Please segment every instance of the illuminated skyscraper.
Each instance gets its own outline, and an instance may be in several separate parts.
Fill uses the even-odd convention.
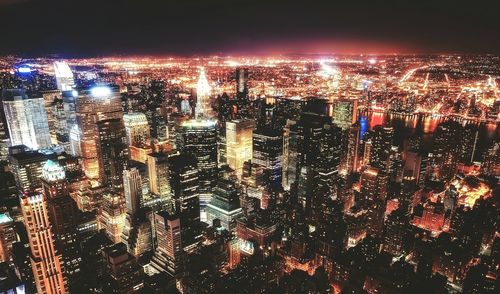
[[[30,98],[23,89],[13,89],[11,90],[4,90],[2,94],[3,98],[3,105],[10,136],[11,146],[20,145],[25,145],[33,149],[45,148],[51,146],[51,140],[47,114],[43,98]]]
[[[281,132],[273,130],[269,128],[261,127],[253,132],[253,148],[252,163],[262,167],[266,178],[266,181],[275,187],[281,186],[282,178],[282,168],[283,146],[283,137]]]
[[[57,84],[57,88],[61,91],[72,91],[75,86],[75,84],[73,74],[67,63],[64,61],[55,61],[53,65],[54,65],[54,70]]]
[[[200,215],[200,204],[198,190],[198,171],[195,158],[184,154],[180,154],[169,157],[168,161],[169,171],[169,177],[171,189],[172,200],[174,204],[175,211],[179,214],[182,224],[182,232],[183,247],[187,250],[201,240]]]
[[[36,288],[38,293],[58,294],[67,292],[65,282],[63,276],[63,268],[61,262],[61,255],[55,250],[54,241],[52,235],[51,226],[44,197],[40,194],[35,194],[31,196],[26,195],[21,198],[21,207],[29,239],[31,253],[30,258],[33,271]]]
[[[46,203],[48,216],[52,227],[53,236],[55,243],[55,247],[62,256],[61,261],[64,265],[65,275],[68,279],[70,290],[74,290],[78,282],[81,265],[81,254],[76,230],[78,222],[77,215],[78,210],[74,201],[70,196],[64,168],[60,165],[52,160],[47,160],[43,167],[41,181],[42,179],[43,191]]]
[[[456,170],[460,154],[462,133],[463,129],[459,122],[452,121],[446,121],[446,122],[439,124],[435,132],[433,144],[431,164],[432,174],[432,178],[436,180],[448,180],[452,178]]]
[[[123,118],[126,132],[129,146],[139,146],[148,145],[150,142],[150,129],[146,115],[142,113],[127,113],[129,114],[124,114]]]
[[[344,130],[346,130],[353,124],[357,121],[357,108],[358,100],[353,100],[342,99],[333,101],[333,106],[332,121]]]
[[[123,129],[123,140],[125,140],[124,129],[122,118],[123,116],[120,96],[117,87],[97,86],[92,88],[79,92],[76,102],[76,118],[78,126],[78,131],[85,175],[91,180],[94,186],[99,185],[103,175],[114,177],[119,174],[118,179],[121,178],[122,168],[117,170],[111,174],[109,169],[106,173],[103,169],[103,160],[102,156],[105,152],[109,156],[117,156],[121,154],[112,152],[124,149],[120,145],[118,149],[105,143],[100,144],[101,137],[106,140],[109,139],[113,143],[119,140],[121,136],[119,128]],[[100,124],[101,130],[106,129],[107,133],[99,134],[98,122],[99,123],[107,120],[116,120],[106,124]],[[118,161],[115,161],[114,167],[117,167]],[[104,150],[100,150],[101,144]],[[112,167],[108,163],[107,167]],[[111,180],[110,178],[105,180]]]
[[[2,213],[0,216],[0,262],[10,262],[12,258],[12,244],[17,241],[16,232],[14,226],[14,220],[7,214]]]
[[[148,167],[148,173],[150,192],[156,196],[161,198],[162,205],[166,208],[171,209],[172,204],[171,197],[171,191],[169,177],[168,154],[164,153],[153,153],[148,155],[147,163]]]
[[[104,229],[105,232],[108,237],[113,243],[117,243],[121,241],[121,237],[125,219],[126,215],[126,209],[124,200],[122,195],[116,194],[107,194],[103,196],[103,200],[100,208],[97,215],[98,229],[100,230]]]
[[[132,214],[130,215],[135,215],[142,205],[142,182],[140,174],[138,168],[131,168],[133,169],[123,171],[124,192],[127,209],[127,213]]]
[[[244,214],[239,202],[240,194],[234,182],[228,179],[220,179],[214,189],[213,197],[207,206],[207,223],[211,225],[215,219],[219,219],[223,228],[229,231],[234,231],[236,228],[236,219]]]
[[[235,120],[226,122],[226,156],[229,167],[236,171],[237,177],[241,177],[243,165],[244,162],[252,159],[252,150],[253,146],[252,144],[253,130],[255,127],[255,122],[252,120]]]
[[[27,149],[26,146],[20,145],[22,146],[11,147],[9,150],[9,159],[15,179],[17,189],[20,194],[27,192],[32,192],[36,191],[41,192],[42,185],[41,183],[42,167],[47,160],[46,156],[39,152]]]
[[[361,189],[359,194],[360,198],[355,201],[363,206],[363,203],[368,203],[373,201],[377,199],[381,200],[385,200],[387,192],[387,175],[382,172],[378,169],[373,167],[368,167],[361,175]]]
[[[142,206],[142,181],[138,168],[133,168],[129,170],[125,170],[123,175],[125,199],[127,210],[127,215],[125,219],[121,238],[123,243],[127,244],[128,251],[136,257],[148,252],[152,249],[152,232],[151,223],[144,213],[140,210]]]
[[[389,169],[389,156],[392,144],[394,131],[392,127],[387,127],[377,126],[371,131],[370,136],[371,146],[369,154],[369,162],[370,166],[378,168],[387,173]]]
[[[117,119],[112,119],[100,121],[96,125],[98,137],[98,149],[99,177],[102,184],[115,188],[120,189],[123,184],[122,175],[123,177],[123,170],[127,167],[128,161],[128,152],[129,150],[126,141],[126,135],[122,119],[115,118]]]
[[[199,78],[197,83],[196,96],[197,98],[195,110],[195,116],[197,119],[202,118],[212,118],[212,109],[210,100],[211,88],[206,77],[204,68],[201,68]]]
[[[183,250],[181,234],[181,220],[177,215],[169,213],[165,211],[161,211],[155,214],[157,245],[154,255],[151,262],[152,267],[159,272],[165,272],[174,277],[179,277],[184,270],[185,254]]]
[[[236,71],[236,94],[237,98],[247,98],[248,94],[248,70],[245,68],[238,68]]]
[[[181,152],[196,158],[198,173],[199,183],[200,203],[203,208],[210,200],[212,189],[215,185],[217,180],[218,155],[217,150],[217,135],[216,122],[212,120],[190,120],[183,123],[178,134],[177,147]]]

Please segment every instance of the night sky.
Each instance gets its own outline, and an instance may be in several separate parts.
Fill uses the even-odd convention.
[[[62,1],[40,0],[0,0],[0,54],[14,54],[26,56],[57,54],[61,57],[82,57],[118,55],[173,55],[180,56],[210,54],[247,54],[264,55],[297,53],[500,53],[500,19],[497,1],[468,1],[468,5],[446,0],[420,1],[352,1],[298,1],[222,0],[128,1],[90,0],[84,1],[70,0]]]

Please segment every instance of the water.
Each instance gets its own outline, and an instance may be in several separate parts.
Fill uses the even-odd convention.
[[[428,152],[431,151],[433,135],[436,129],[439,124],[448,120],[455,120],[458,118],[423,114],[402,115],[400,114],[391,114],[380,112],[369,112],[365,114],[369,130],[378,125],[388,125],[393,127],[395,131],[395,144],[402,146],[404,140],[414,135],[422,135],[423,139],[423,150]],[[489,123],[466,120],[460,120],[462,125],[473,124],[478,127],[478,138],[474,160],[481,161],[482,154],[491,143],[495,140],[499,140],[500,136],[500,124],[496,123]]]

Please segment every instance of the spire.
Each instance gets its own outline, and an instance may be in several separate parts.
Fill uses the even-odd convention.
[[[205,74],[203,66],[200,71],[200,75],[197,84],[197,99],[195,111],[196,118],[204,117],[208,117],[211,111],[210,100],[209,101],[211,89]]]

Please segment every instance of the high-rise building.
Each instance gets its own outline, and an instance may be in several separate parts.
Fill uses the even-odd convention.
[[[149,184],[150,192],[161,199],[162,205],[169,209],[171,208],[172,204],[170,183],[169,180],[169,172],[168,159],[169,155],[165,153],[153,153],[148,155],[147,163],[148,167],[148,172]]]
[[[139,265],[136,258],[128,252],[124,243],[118,243],[103,249],[102,254],[106,267],[106,272],[103,280],[104,284],[103,289],[105,293],[135,293],[141,290],[144,286],[144,271],[143,267]]]
[[[107,194],[103,196],[103,200],[100,208],[97,215],[98,229],[100,230],[104,230],[109,239],[114,243],[117,243],[121,241],[121,237],[126,216],[125,202],[122,195],[117,194]]]
[[[332,121],[338,126],[344,130],[349,129],[357,120],[357,109],[358,101],[356,100],[341,99],[333,101],[333,106]]]
[[[253,132],[253,146],[252,163],[260,166],[263,168],[266,179],[265,181],[275,187],[280,187],[282,183],[282,177],[283,141],[283,137],[281,133],[270,128],[262,127]]]
[[[131,169],[123,171],[124,192],[126,205],[127,209],[127,213],[132,214],[130,215],[135,215],[142,206],[143,199],[142,198],[142,182],[139,170],[136,168],[131,168]]]
[[[17,191],[21,194],[28,192],[41,191],[42,186],[41,183],[42,168],[48,158],[43,154],[36,151],[30,150],[25,146],[21,146],[11,147],[9,150],[9,162],[11,163],[12,171],[14,175],[16,183]]]
[[[195,158],[184,154],[180,154],[169,157],[168,165],[170,174],[169,175],[172,199],[175,211],[180,215],[182,226],[181,235],[183,242],[183,246],[187,251],[201,240],[200,215],[200,204],[198,190],[198,172]]]
[[[375,200],[385,200],[387,193],[387,175],[376,168],[372,167],[369,167],[362,172],[361,177],[360,185],[361,185],[359,196],[360,198],[355,201],[362,205],[371,202]]]
[[[30,258],[36,287],[38,293],[66,293],[67,291],[63,274],[63,267],[61,263],[61,255],[57,252],[55,248],[51,230],[51,224],[49,218],[45,200],[42,194],[35,194],[33,195],[24,195],[21,199],[21,207],[25,224],[28,234],[31,252]]]
[[[55,61],[53,65],[56,79],[57,87],[60,91],[71,91],[74,89],[75,85],[73,74],[67,63],[64,61]]]
[[[146,115],[142,113],[127,113],[129,114],[124,114],[123,118],[126,132],[129,146],[141,146],[150,144],[150,129]]]
[[[78,237],[77,227],[78,221],[78,210],[76,204],[69,194],[69,189],[64,168],[56,162],[48,159],[42,169],[42,176],[41,178],[48,217],[50,222],[56,249],[62,256],[60,261],[63,263],[65,275],[68,280],[69,289],[74,291],[78,286],[78,282],[80,277],[81,263],[81,255]]]
[[[370,136],[371,146],[369,154],[369,162],[370,166],[375,167],[381,169],[381,171],[388,172],[389,166],[389,156],[392,144],[394,128],[388,127],[377,126],[371,131]]]
[[[180,277],[184,271],[185,254],[183,250],[181,234],[181,221],[178,215],[170,214],[166,211],[160,211],[155,214],[155,220],[157,244],[154,255],[151,262],[152,267],[159,272],[165,272],[174,277]]]
[[[196,99],[195,115],[196,119],[208,118],[212,118],[212,110],[210,98],[211,92],[211,88],[206,77],[204,68],[201,68],[196,90],[196,95],[197,101]]]
[[[233,181],[229,179],[219,179],[217,185],[214,189],[213,196],[207,207],[207,223],[211,225],[215,219],[219,219],[222,227],[229,231],[234,231],[236,228],[236,219],[243,215],[243,211],[239,204],[240,192]]]
[[[0,262],[10,262],[12,258],[12,244],[17,241],[17,238],[13,220],[8,214],[2,213],[0,216]]]
[[[110,180],[116,184],[121,179],[123,168],[115,170],[111,173],[111,168],[119,167],[120,164],[118,159],[122,157],[121,151],[123,151],[121,140],[126,140],[125,132],[122,119],[123,115],[121,103],[121,98],[117,87],[103,86],[98,86],[78,92],[76,102],[76,118],[78,127],[77,131],[80,144],[80,148],[85,174],[91,181],[93,186],[101,184],[104,174]],[[105,164],[108,168],[106,172],[102,170],[105,165],[102,156],[104,154],[110,158],[107,159],[117,159],[111,164]],[[116,148],[108,144],[121,143]],[[109,123],[101,123],[98,128],[99,122],[109,121]],[[105,141],[99,142],[101,138]],[[98,133],[101,129],[102,134]]]
[[[178,134],[177,147],[181,152],[196,158],[199,182],[199,191],[200,203],[203,209],[210,200],[212,190],[216,183],[217,179],[218,156],[217,149],[217,135],[216,122],[211,120],[190,120],[183,123]]]
[[[52,144],[48,122],[47,113],[45,109],[45,103],[43,98],[29,98],[25,90],[19,89],[3,90],[2,97],[6,121],[9,129],[11,146],[20,145],[25,145],[30,148],[37,149],[48,147]]]
[[[128,147],[126,141],[125,131],[122,119],[110,119],[97,122],[98,146],[99,162],[99,178],[104,185],[119,189],[122,187],[123,183],[122,177],[123,175],[123,171],[126,167],[128,163]]]
[[[244,162],[252,159],[252,153],[253,145],[252,141],[253,135],[253,131],[255,127],[255,122],[252,120],[234,120],[226,122],[226,157],[228,166],[237,172],[238,177],[241,177],[243,165]]]
[[[238,68],[236,71],[236,97],[239,98],[247,98],[248,94],[248,69],[244,68]]]
[[[388,216],[386,221],[383,235],[382,250],[389,253],[394,256],[399,256],[404,253],[407,248],[405,246],[410,232],[409,221],[408,217],[404,209],[397,209]]]
[[[431,161],[431,178],[438,180],[448,180],[452,178],[456,170],[460,153],[462,133],[462,127],[459,122],[451,121],[446,121],[446,122],[439,124],[435,132],[432,151]]]

